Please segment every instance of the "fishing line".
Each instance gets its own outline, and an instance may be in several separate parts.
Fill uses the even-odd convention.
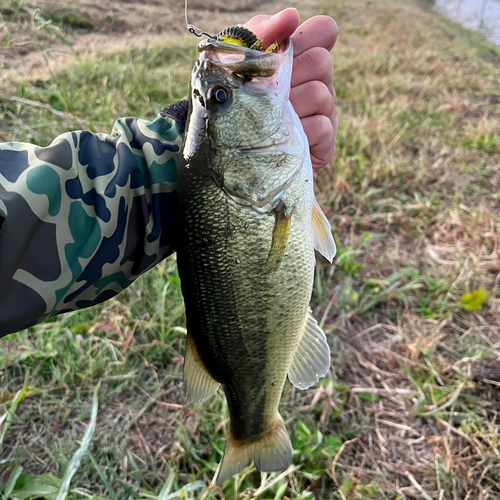
[[[203,35],[207,36],[212,39],[216,38],[215,37],[205,32],[193,25],[188,23],[187,8],[188,4],[188,0],[185,0],[185,17],[186,27],[190,33],[191,33],[198,37],[202,37]]]

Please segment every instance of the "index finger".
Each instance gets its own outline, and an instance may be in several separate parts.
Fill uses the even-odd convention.
[[[263,15],[256,16],[246,23],[245,25],[250,31],[254,32],[257,37],[263,39],[263,47],[266,48],[275,42],[279,44],[286,38],[290,37],[295,31],[299,24],[299,16],[298,11],[294,8],[288,8],[273,16]]]
[[[313,47],[322,47],[331,51],[336,42],[338,34],[338,26],[333,18],[326,16],[315,16],[299,26],[292,36],[295,57]]]

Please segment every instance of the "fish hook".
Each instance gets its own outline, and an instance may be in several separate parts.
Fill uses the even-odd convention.
[[[212,39],[215,39],[215,37],[205,32],[193,25],[188,23],[187,10],[188,0],[185,0],[185,17],[186,27],[190,33],[191,33],[198,37],[202,37],[204,35]]]

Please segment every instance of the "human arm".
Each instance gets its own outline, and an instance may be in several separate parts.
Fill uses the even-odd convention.
[[[21,143],[0,144],[0,336],[15,332],[57,314],[94,305],[114,296],[173,251],[171,243],[176,203],[174,192],[187,103],[182,101],[164,110],[152,123],[132,117],[117,120],[112,135],[78,131],[61,135],[47,148]]]

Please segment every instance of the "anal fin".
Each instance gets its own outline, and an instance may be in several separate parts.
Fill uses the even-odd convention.
[[[220,384],[211,377],[203,363],[199,355],[192,336],[188,330],[186,345],[186,351],[184,367],[184,381],[187,400],[191,403],[195,403],[202,402],[210,398],[217,390]]]
[[[258,439],[252,442],[240,442],[230,436],[227,442],[225,451],[220,470],[217,479],[217,484],[221,485],[228,479],[250,465],[253,461],[258,470],[262,472],[276,472],[285,470],[291,464],[293,451],[290,439],[281,415],[277,413],[273,423]]]
[[[330,224],[315,198],[314,202],[312,214],[313,240],[315,249],[321,254],[331,263],[336,254],[336,245],[332,235]]]
[[[325,334],[309,311],[308,311],[298,344],[295,350],[293,359],[288,374],[290,382],[296,387],[300,389],[306,389],[318,382],[320,378],[324,377],[328,372],[330,367],[330,349]]]

